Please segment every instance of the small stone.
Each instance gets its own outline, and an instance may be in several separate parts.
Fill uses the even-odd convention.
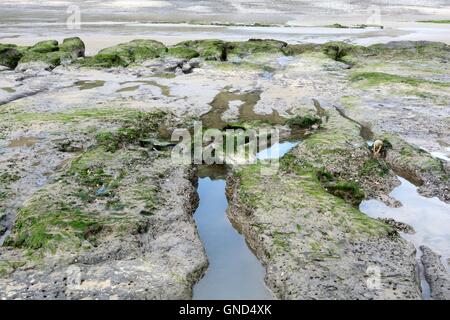
[[[66,152],[70,153],[79,152],[83,150],[83,147],[81,146],[73,145],[72,141],[66,140],[65,141],[58,143],[57,146],[58,151],[62,152]]]
[[[145,210],[141,210],[140,213],[141,215],[146,216],[152,216],[153,214],[152,212]]]
[[[197,58],[194,58],[190,60],[189,59],[189,63],[192,68],[197,68],[199,67],[201,63],[201,59]]]
[[[416,232],[413,227],[405,223],[397,221],[391,218],[379,218],[377,219],[389,225],[395,229],[396,231],[401,232],[408,234],[415,234]]]
[[[182,69],[183,68],[178,68],[180,67],[176,68],[175,73],[177,75],[183,75],[184,73]]]
[[[182,70],[184,74],[188,74],[188,73],[192,72],[192,66],[188,63],[184,63],[182,67]]]

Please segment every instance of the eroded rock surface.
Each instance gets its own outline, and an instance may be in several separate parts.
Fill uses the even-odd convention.
[[[335,114],[331,114],[323,128],[309,137],[281,160],[280,170],[272,175],[263,175],[264,164],[236,168],[229,180],[228,195],[230,203],[229,217],[247,238],[251,247],[268,268],[266,281],[277,297],[283,299],[421,299],[416,273],[415,248],[386,223],[371,219],[354,207],[355,200],[364,196],[360,186],[375,195],[382,190],[377,185],[383,183],[388,190],[395,184],[395,177],[387,171],[380,175],[375,166],[374,172],[366,172],[364,163],[372,159],[362,140],[357,144],[351,142],[360,132],[349,130],[339,130],[346,120]]]
[[[448,153],[450,130],[449,121],[449,47],[445,44],[406,42],[362,47],[339,43],[293,45],[273,40],[254,40],[240,43],[217,40],[186,41],[171,47],[149,40],[138,40],[106,49],[95,56],[84,58],[84,44],[76,37],[62,42],[46,41],[30,47],[0,45],[0,89],[0,242],[0,294],[2,298],[93,299],[190,299],[193,285],[203,274],[207,261],[191,215],[196,205],[195,180],[192,167],[171,165],[168,139],[172,128],[191,128],[194,121],[213,117],[218,127],[256,128],[277,126],[285,132],[300,129],[307,138],[282,160],[280,172],[271,176],[260,176],[260,164],[236,169],[229,179],[228,194],[231,204],[229,215],[267,267],[267,282],[278,298],[383,299],[417,299],[421,297],[416,274],[415,249],[387,223],[370,219],[356,209],[361,200],[375,197],[392,206],[400,205],[389,194],[398,183],[396,175],[401,174],[419,185],[422,194],[449,202],[449,162],[428,152]],[[383,157],[374,157],[367,140],[382,139],[387,143]]]
[[[429,248],[425,246],[421,246],[422,255],[421,260],[423,264],[424,268],[425,277],[427,281],[430,285],[431,293],[431,298],[439,300],[450,300],[450,275],[448,271],[441,261],[441,257]]]

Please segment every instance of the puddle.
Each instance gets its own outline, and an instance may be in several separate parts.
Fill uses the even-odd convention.
[[[256,154],[257,159],[262,160],[267,160],[280,158],[282,157],[292,149],[300,143],[297,141],[285,141],[287,142],[283,142],[275,144],[271,147]]]
[[[76,81],[74,84],[74,86],[79,88],[79,90],[88,90],[104,86],[105,82],[106,81],[100,80],[83,80],[81,81]]]
[[[134,86],[133,86],[122,88],[116,91],[118,93],[129,92],[133,92],[139,89],[140,86],[138,85]]]
[[[282,67],[286,67],[288,64],[294,60],[294,57],[290,56],[280,56],[282,57],[278,57],[277,60],[278,65]]]
[[[234,300],[240,299],[255,300],[266,300],[273,299],[272,293],[264,284],[265,270],[246,243],[245,238],[233,227],[226,214],[228,204],[226,196],[226,183],[227,167],[222,165],[201,166],[198,173],[199,177],[198,191],[200,198],[199,206],[194,216],[202,240],[205,247],[209,262],[209,267],[205,275],[194,288],[193,295],[194,300],[221,300],[225,299]],[[280,158],[299,143],[290,141],[277,144],[257,154],[258,160]]]
[[[446,152],[430,152],[431,155],[436,158],[446,161],[450,162],[450,148],[446,148]]]
[[[8,93],[15,93],[16,91],[14,88],[10,87],[2,87],[1,89],[7,92]]]
[[[130,81],[122,82],[121,85],[132,84],[141,84],[153,86],[160,88],[161,90],[162,95],[167,96],[165,97],[170,97],[171,95],[169,86],[163,85],[155,81],[151,80],[140,80],[136,81]],[[140,85],[136,85],[136,86],[129,87],[118,90],[117,92],[134,91],[138,89]],[[125,90],[128,89],[130,90]]]
[[[273,78],[274,74],[271,72],[265,71],[261,74],[261,78],[263,78],[265,80],[269,80],[269,81],[273,80]]]
[[[364,139],[368,141],[372,141],[374,136],[374,134],[370,126],[366,125],[355,120],[346,115],[344,111],[341,108],[335,107],[336,111],[344,118],[356,124],[360,127],[360,136]]]
[[[270,114],[262,115],[264,114],[258,114],[254,112],[254,108],[260,99],[260,92],[240,93],[234,93],[226,91],[221,91],[210,104],[213,108],[201,117],[202,122],[204,123],[205,127],[223,130],[230,123],[222,120],[222,115],[230,109],[230,102],[242,101],[242,103],[239,107],[239,122],[246,121],[261,121],[276,125],[276,124],[283,125],[287,119],[279,115],[279,113],[275,110]]]
[[[12,140],[8,146],[6,147],[11,148],[25,147],[29,148],[35,145],[38,141],[38,139],[34,137],[23,137],[16,139]]]
[[[362,202],[360,206],[361,211],[374,218],[392,218],[397,221],[405,223],[413,227],[417,233],[413,234],[401,234],[404,238],[412,242],[418,250],[418,256],[422,255],[419,249],[420,245],[426,245],[442,256],[442,262],[449,272],[450,267],[447,262],[450,257],[450,205],[443,202],[436,198],[427,198],[420,195],[417,191],[417,187],[403,178],[399,177],[401,185],[395,189],[390,195],[401,202],[403,206],[399,208],[391,208],[377,200],[370,200]],[[424,296],[430,295],[425,287]]]
[[[156,78],[168,79],[172,79],[176,77],[177,76],[173,73],[157,73],[150,76]]]

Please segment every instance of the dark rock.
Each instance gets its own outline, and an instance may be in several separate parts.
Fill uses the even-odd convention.
[[[408,234],[414,234],[415,232],[414,228],[411,226],[405,223],[396,221],[396,220],[389,218],[379,218],[377,219],[389,225],[394,229],[399,232],[402,232]]]
[[[66,140],[68,141],[59,142],[57,145],[57,147],[58,151],[62,152],[66,152],[70,153],[79,152],[83,150],[83,147],[81,146],[74,145],[72,141]]]
[[[0,65],[3,66],[13,69],[15,68],[22,57],[23,55],[17,48],[16,46],[12,45],[6,45],[0,44]]]
[[[438,300],[450,300],[450,275],[441,261],[441,257],[429,248],[425,246],[421,246],[420,248],[423,253],[421,259],[424,269],[425,277],[430,286],[431,292],[431,298]]]

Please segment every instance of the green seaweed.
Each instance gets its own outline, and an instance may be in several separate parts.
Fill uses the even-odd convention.
[[[148,59],[152,59],[157,58],[163,55],[168,49],[160,42],[153,40],[149,40],[137,39],[126,43],[120,44],[112,47],[101,50],[98,54],[97,60],[103,60],[107,57],[109,57],[110,62],[114,61],[124,63],[128,65],[132,63],[138,63],[144,61]]]
[[[101,231],[101,220],[100,218],[81,211],[77,209],[73,209],[63,204],[58,204],[58,210],[50,210],[48,211],[44,208],[39,208],[37,202],[19,210],[12,233],[4,242],[3,246],[20,248],[36,250],[41,249],[56,252],[62,245],[70,242],[71,246],[79,247],[84,240],[88,240],[92,235]]]
[[[28,52],[41,53],[47,53],[54,52],[59,50],[58,41],[54,40],[45,40],[47,41],[42,41],[37,43],[33,46],[28,49]]]
[[[286,123],[289,127],[299,129],[306,129],[311,127],[314,125],[320,125],[323,121],[318,117],[314,115],[308,114],[304,116],[301,116],[298,115],[294,117],[287,120]]]
[[[216,40],[212,39],[210,40],[199,40],[185,41],[180,43],[175,46],[178,47],[185,47],[193,49],[198,52],[200,57],[206,60],[227,61],[227,43],[221,40]]]
[[[370,159],[365,161],[360,171],[360,175],[369,177],[376,176],[382,176],[380,177],[386,176],[389,172],[389,168],[387,164],[383,161],[376,159]]]
[[[88,57],[77,62],[83,67],[96,68],[104,68],[121,67],[125,67],[129,64],[121,58],[118,54],[110,53],[100,53],[92,57]]]
[[[0,65],[5,66],[12,69],[16,67],[18,64],[23,55],[23,52],[16,45],[4,44],[0,44]]]
[[[288,43],[280,41],[274,40],[250,39],[249,41],[243,42],[231,42],[227,43],[227,54],[228,58],[235,56],[242,58],[253,55],[258,54],[265,54],[276,53],[284,55],[285,53],[284,49],[285,49]]]
[[[171,56],[183,59],[189,59],[187,60],[198,57],[201,55],[195,50],[184,46],[174,46],[176,47],[172,47],[168,48],[167,56]]]
[[[364,82],[364,85],[368,87],[377,86],[382,84],[397,83],[406,84],[412,86],[418,86],[424,84],[429,84],[438,86],[443,87],[450,87],[450,83],[440,82],[414,78],[390,74],[379,72],[359,72],[361,73],[356,73],[351,76],[350,80],[356,83],[360,82]]]

